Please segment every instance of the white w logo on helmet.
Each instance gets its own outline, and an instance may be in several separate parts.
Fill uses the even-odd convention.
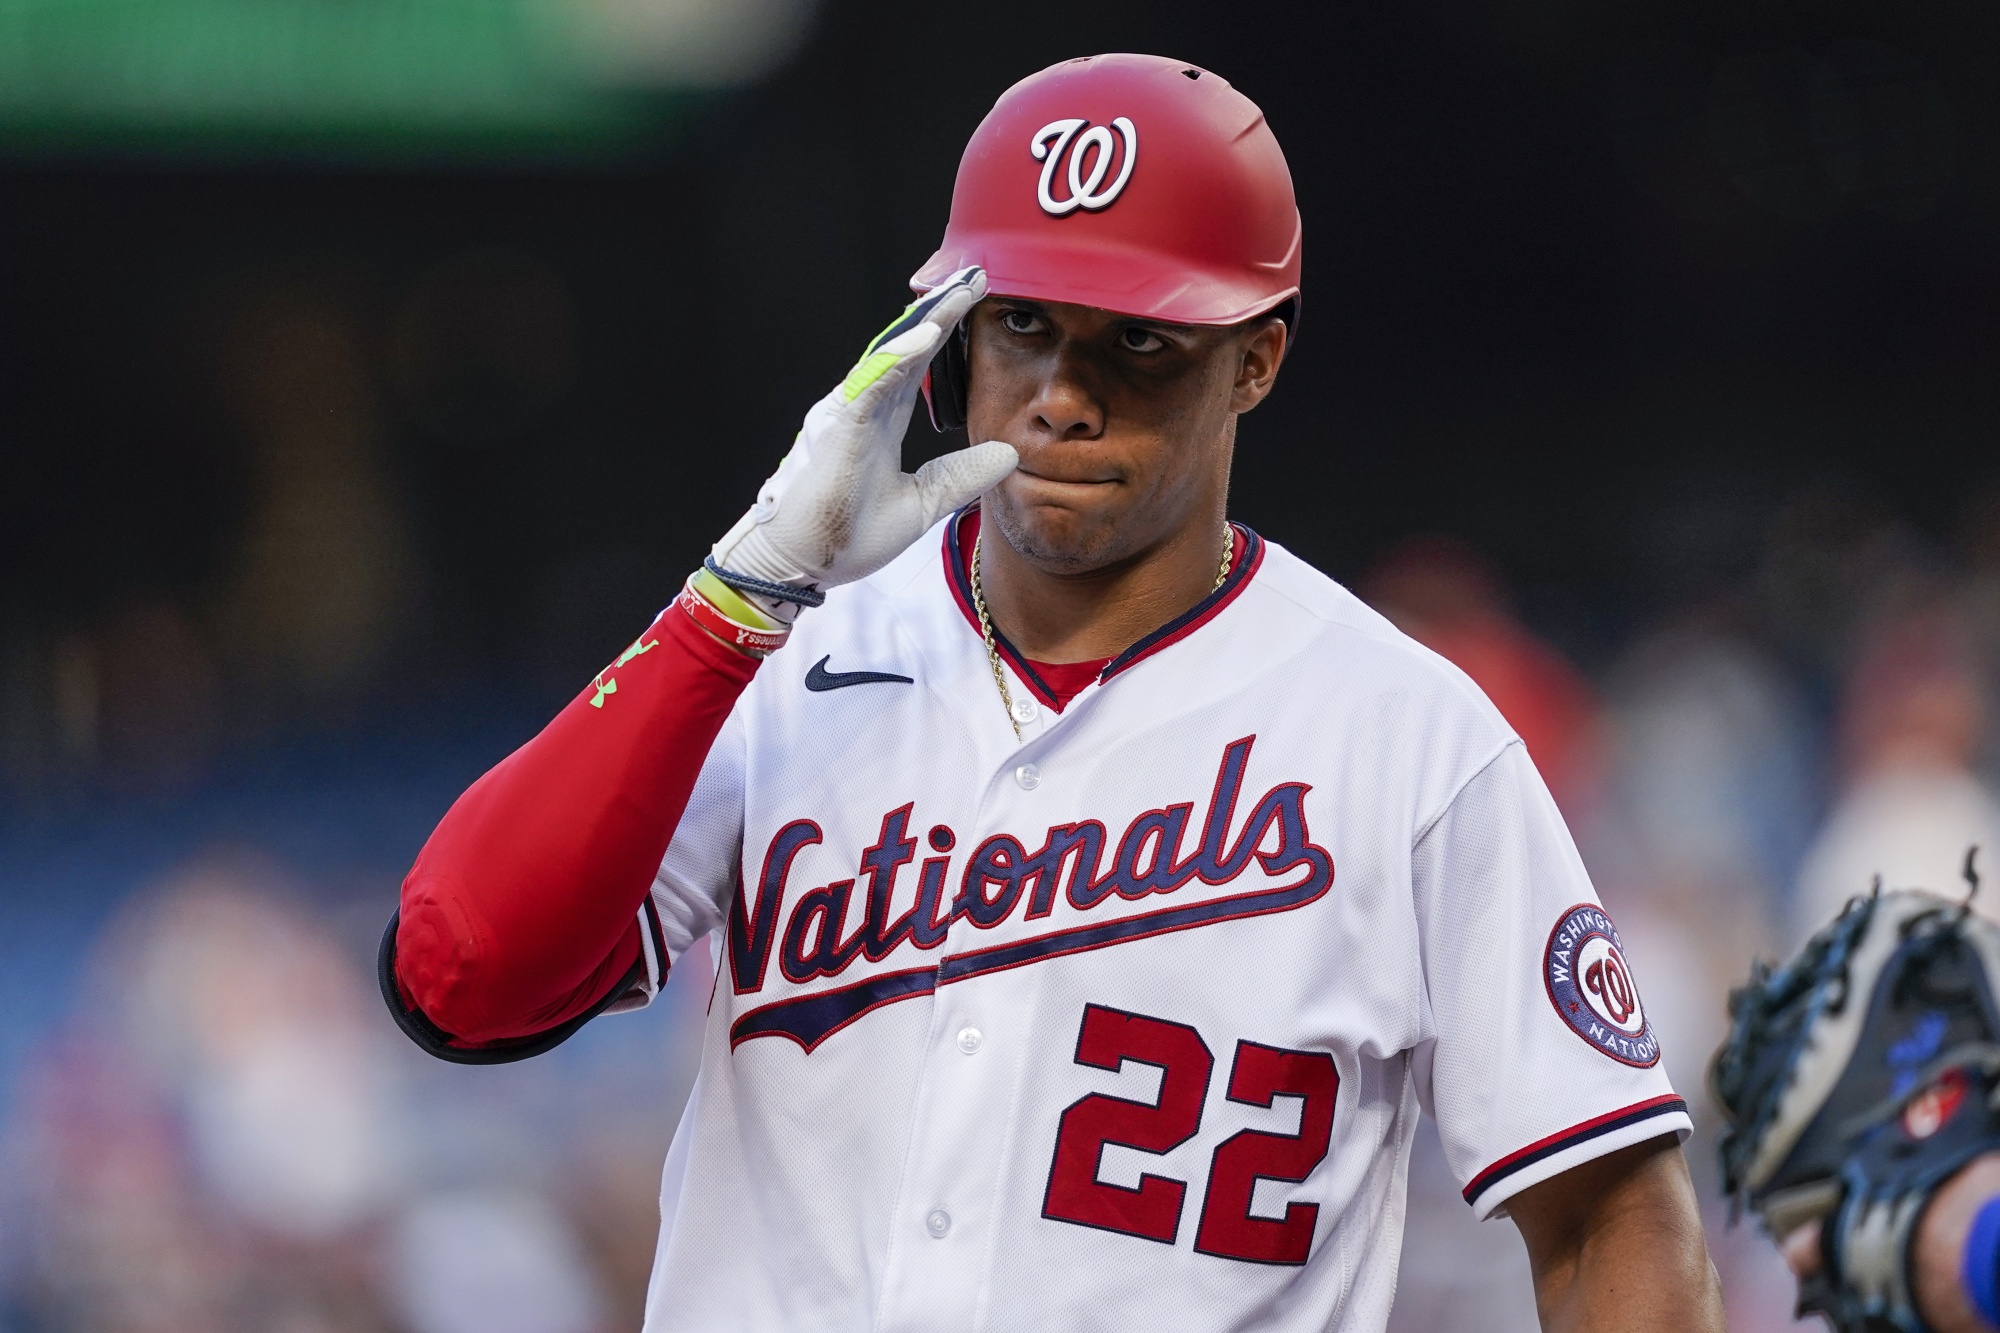
[[[1034,159],[1044,162],[1037,187],[1038,204],[1046,213],[1060,218],[1079,208],[1096,211],[1114,202],[1129,180],[1136,159],[1137,131],[1131,120],[1120,115],[1107,126],[1095,126],[1077,135],[1089,122],[1080,118],[1054,120],[1035,133],[1030,144]],[[1068,198],[1057,201],[1051,190],[1058,164],[1067,156]],[[1103,185],[1114,155],[1114,127],[1123,141],[1122,164],[1109,185]],[[1087,174],[1083,168],[1086,156],[1090,158]]]

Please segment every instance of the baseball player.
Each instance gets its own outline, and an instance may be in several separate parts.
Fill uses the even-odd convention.
[[[669,608],[534,739],[477,782],[451,809],[413,867],[383,947],[383,991],[408,1034],[446,1060],[506,1061],[549,1049],[598,1013],[644,1005],[672,966],[714,969],[701,1073],[667,1158],[648,1330],[1381,1329],[1393,1300],[1410,1138],[1420,1108],[1434,1113],[1469,1206],[1520,1225],[1548,1328],[1721,1329],[1719,1304],[1678,1142],[1690,1129],[1611,923],[1524,748],[1473,684],[1318,572],[1225,514],[1236,423],[1270,393],[1298,319],[1301,229],[1286,161],[1257,107],[1210,71],[1157,57],[1112,54],[1055,65],[1004,93],[966,148],[942,245],[911,281],[920,296],[815,407],[776,472]],[[939,425],[965,423],[975,444],[903,474],[898,447],[921,389]]]

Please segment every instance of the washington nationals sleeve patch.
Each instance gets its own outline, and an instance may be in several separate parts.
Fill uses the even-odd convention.
[[[1599,906],[1586,903],[1567,909],[1552,930],[1545,950],[1544,975],[1547,993],[1558,1014],[1578,1036],[1614,1060],[1635,1067],[1650,1067],[1660,1060],[1660,1049],[1640,1000],[1614,924]]]

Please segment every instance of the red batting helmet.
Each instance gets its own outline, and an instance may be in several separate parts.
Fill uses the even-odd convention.
[[[1259,108],[1218,76],[1183,62],[1147,55],[1111,54],[1070,60],[1033,75],[1006,91],[976,129],[959,165],[948,226],[939,249],[910,281],[921,292],[968,264],[985,268],[991,293],[1079,304],[1181,324],[1231,325],[1286,305],[1290,317],[1298,297],[1302,230],[1287,163]],[[933,418],[962,419],[962,403],[943,402],[959,384],[930,384]],[[932,381],[955,379],[949,355]]]

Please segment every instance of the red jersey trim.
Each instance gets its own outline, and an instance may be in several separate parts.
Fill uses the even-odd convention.
[[[1474,1177],[1461,1193],[1469,1205],[1501,1180],[1569,1148],[1651,1118],[1686,1112],[1686,1102],[1678,1095],[1666,1094],[1607,1113],[1532,1143],[1497,1161]]]
[[[1251,529],[1231,521],[1234,543],[1231,569],[1220,587],[1180,616],[1138,641],[1104,667],[1095,681],[1100,684],[1194,633],[1228,606],[1249,583],[1261,565],[1265,544]],[[979,619],[972,598],[969,570],[970,554],[980,529],[980,511],[976,502],[955,513],[943,531],[943,558],[948,586],[963,616],[976,634],[980,633]],[[1064,704],[1034,667],[995,627],[993,634],[995,650],[1042,705],[1060,712]]]
[[[1075,663],[1047,663],[1036,661],[1030,663],[1056,697],[1059,711],[1096,681],[1111,659],[1107,657],[1090,661]]]

